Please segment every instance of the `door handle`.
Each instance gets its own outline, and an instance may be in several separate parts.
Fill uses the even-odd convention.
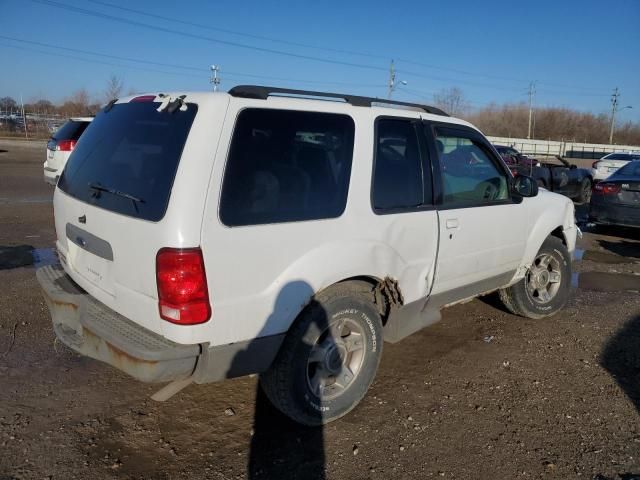
[[[447,219],[446,222],[446,228],[449,229],[456,229],[460,226],[459,225],[458,219]]]

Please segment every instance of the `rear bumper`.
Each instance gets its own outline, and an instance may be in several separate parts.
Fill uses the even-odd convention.
[[[170,341],[134,323],[110,309],[86,293],[69,278],[60,266],[49,266],[37,270],[36,276],[41,286],[52,317],[54,331],[58,339],[68,347],[81,354],[107,363],[144,382],[163,382],[189,377],[194,370],[201,350],[201,345],[181,345]]]
[[[592,168],[591,171],[594,181],[599,181],[603,180],[607,178],[611,175],[612,172],[603,172]]]
[[[54,186],[56,185],[59,177],[59,173],[58,169],[54,169],[50,167],[47,167],[45,162],[44,173],[44,178],[45,182],[50,184]]]
[[[54,332],[60,341],[78,353],[106,363],[143,382],[166,382],[191,377],[195,383],[207,383],[264,371],[270,366],[278,351],[285,335],[269,336],[232,344],[211,347],[206,344],[177,344],[143,327],[112,310],[81,289],[64,271],[60,265],[39,268],[36,274],[51,314]]]
[[[593,199],[589,211],[589,220],[595,223],[605,225],[615,225],[633,227],[640,227],[640,207],[629,206],[614,204],[593,203]]]

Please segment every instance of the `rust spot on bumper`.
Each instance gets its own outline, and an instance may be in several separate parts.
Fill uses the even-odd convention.
[[[78,309],[78,305],[68,302],[64,302],[57,300],[54,299],[50,297],[49,298],[51,302],[54,306],[62,307],[67,308],[65,307],[70,307],[71,309],[76,310]]]
[[[97,335],[85,326],[83,326],[83,333],[84,341],[83,350],[91,348],[92,352],[83,352],[90,356],[105,362],[137,378],[144,377],[151,373],[157,367],[159,362],[147,360],[135,357],[115,346]]]

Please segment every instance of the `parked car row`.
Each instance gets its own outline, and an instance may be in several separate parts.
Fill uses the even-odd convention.
[[[524,155],[512,147],[495,145],[495,147],[514,175],[528,174],[535,178],[540,186],[565,195],[582,203],[589,203],[589,221],[597,225],[612,225],[630,227],[640,227],[640,153],[624,153],[620,152],[612,153],[593,163],[591,170],[580,168],[570,164],[560,157],[557,157],[564,165],[543,163]]]

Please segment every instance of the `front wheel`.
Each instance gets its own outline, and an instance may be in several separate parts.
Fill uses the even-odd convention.
[[[569,253],[561,240],[555,237],[548,237],[543,244],[524,278],[512,286],[499,291],[500,299],[507,309],[517,315],[537,319],[553,315],[564,307],[569,297],[571,281],[571,261]]]
[[[300,315],[289,331],[273,364],[260,378],[261,388],[274,406],[296,422],[309,426],[325,424],[347,414],[361,401],[373,380],[380,360],[382,347],[382,321],[373,301],[372,286],[364,282],[345,282],[331,287],[316,296]]]

